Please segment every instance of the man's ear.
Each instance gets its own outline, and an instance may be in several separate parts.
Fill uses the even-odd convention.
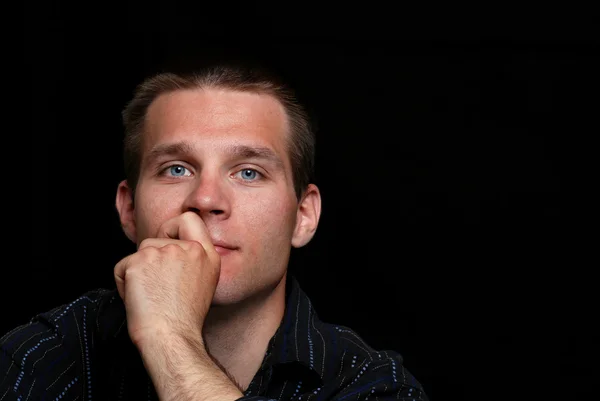
[[[319,222],[321,211],[321,197],[320,192],[317,186],[313,184],[309,184],[298,206],[296,225],[292,239],[292,246],[298,248],[299,248],[307,244],[313,237],[316,231]]]
[[[137,243],[136,227],[134,209],[133,193],[126,180],[124,180],[119,183],[116,196],[116,207],[119,214],[121,225],[125,234],[132,242]]]

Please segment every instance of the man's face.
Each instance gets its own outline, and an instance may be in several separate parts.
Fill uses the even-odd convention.
[[[220,89],[183,90],[161,95],[151,104],[147,114],[143,137],[141,169],[132,212],[132,226],[127,234],[138,244],[147,237],[156,237],[159,228],[164,222],[189,210],[197,212],[204,222],[221,258],[221,272],[213,304],[231,304],[242,300],[261,289],[269,288],[277,284],[286,271],[290,248],[294,241],[308,242],[298,238],[297,221],[302,220],[300,209],[295,195],[290,163],[287,151],[288,130],[285,112],[281,104],[271,96]]]

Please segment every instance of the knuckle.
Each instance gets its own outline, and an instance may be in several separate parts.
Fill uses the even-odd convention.
[[[188,241],[191,250],[198,253],[204,253],[204,248],[200,242],[193,240]]]
[[[127,281],[128,277],[130,280],[131,278],[136,276],[137,270],[135,267],[135,266],[136,265],[132,266],[124,272],[124,277]]]
[[[144,249],[149,246],[151,246],[152,242],[152,238],[146,238],[140,242],[139,248],[143,248]]]
[[[147,262],[155,260],[159,255],[159,252],[157,248],[153,246],[148,246],[137,252],[137,253],[142,260]]]
[[[184,250],[194,258],[196,258],[200,257],[204,253],[204,249],[202,245],[198,241],[192,240],[185,240],[184,243]]]
[[[172,243],[168,243],[162,247],[162,250],[170,254],[177,254],[181,252],[183,250],[182,249],[178,244]]]

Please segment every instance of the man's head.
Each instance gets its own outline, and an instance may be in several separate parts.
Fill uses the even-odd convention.
[[[189,211],[199,214],[215,245],[221,244],[221,274],[213,303],[226,305],[237,303],[257,293],[273,289],[285,275],[291,247],[301,247],[310,241],[317,227],[321,208],[319,189],[310,182],[313,167],[314,139],[305,111],[295,102],[292,92],[276,82],[250,72],[224,67],[204,71],[196,75],[181,76],[172,74],[158,75],[141,84],[123,114],[126,128],[125,151],[126,179],[119,186],[116,203],[124,230],[129,238],[138,245],[143,239],[155,236],[163,223]]]
[[[178,90],[216,88],[269,95],[277,99],[284,108],[288,121],[287,146],[293,174],[294,186],[298,200],[310,182],[314,181],[315,145],[315,137],[310,119],[305,109],[298,101],[293,90],[274,75],[263,69],[227,65],[219,65],[202,69],[193,73],[179,74],[169,73],[159,74],[145,81],[138,86],[133,98],[122,113],[125,128],[124,151],[123,157],[126,179],[134,193],[139,175],[144,124],[147,111],[150,105],[158,96]]]

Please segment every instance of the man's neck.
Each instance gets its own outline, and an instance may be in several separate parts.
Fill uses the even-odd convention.
[[[246,389],[262,363],[270,340],[274,335],[282,320],[285,308],[286,280],[285,276],[275,289],[268,294],[252,299],[245,303],[237,305],[212,307],[209,312],[203,330],[203,335],[206,348],[209,353],[225,371],[229,376],[233,377],[242,390]]]

